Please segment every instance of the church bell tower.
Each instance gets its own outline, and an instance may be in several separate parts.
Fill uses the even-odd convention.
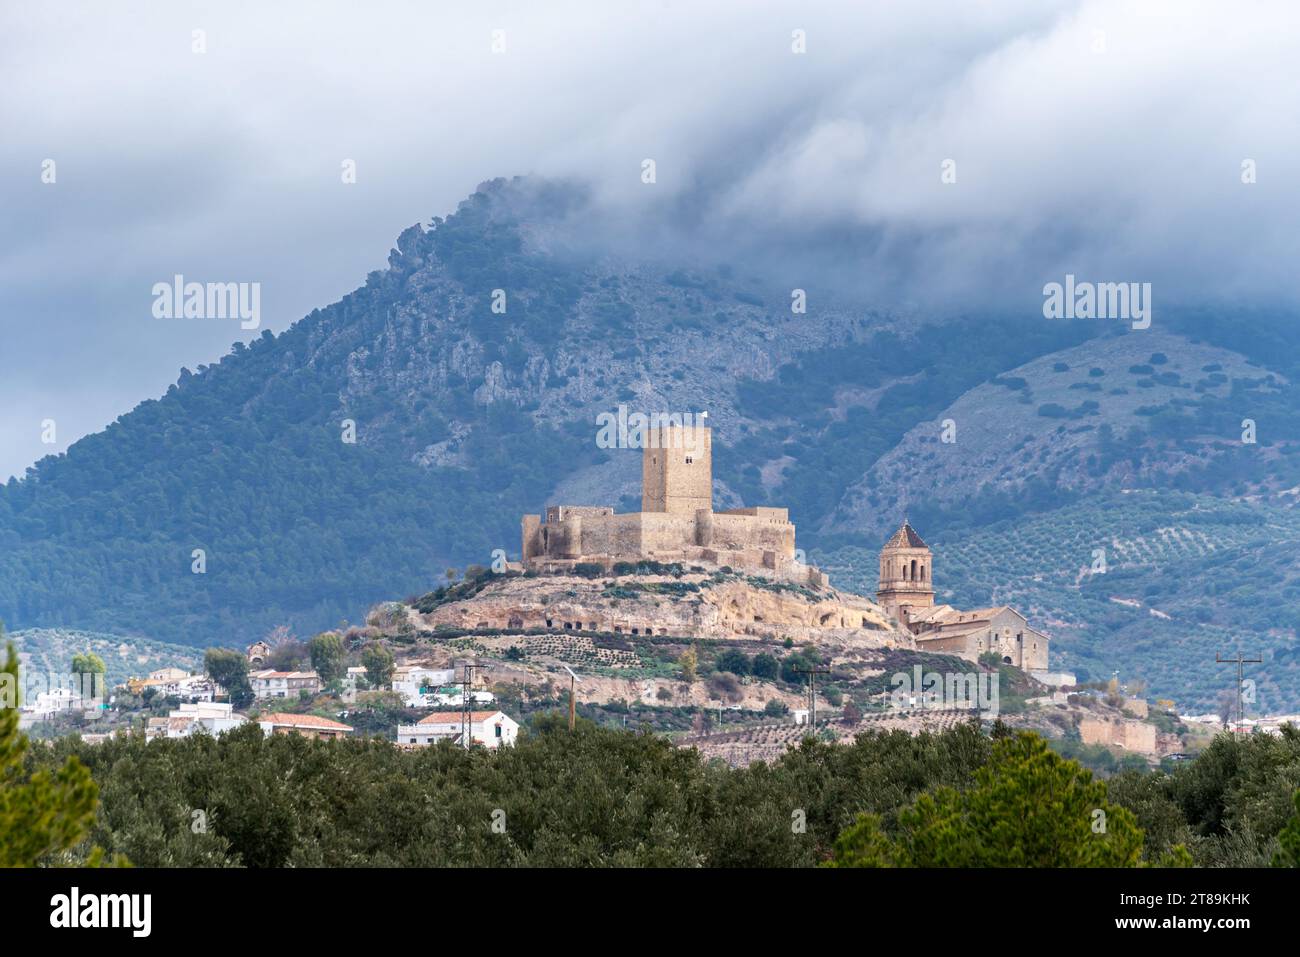
[[[901,527],[885,544],[880,554],[880,568],[877,602],[906,625],[908,609],[934,606],[934,592],[931,578],[932,562],[931,550],[905,519]]]

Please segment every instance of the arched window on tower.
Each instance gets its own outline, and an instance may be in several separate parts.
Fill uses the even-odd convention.
[[[917,562],[914,558],[911,562],[911,580],[916,581],[917,579]]]

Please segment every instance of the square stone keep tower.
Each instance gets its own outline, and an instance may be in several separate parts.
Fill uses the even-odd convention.
[[[643,485],[642,512],[693,515],[699,509],[712,511],[711,431],[708,427],[671,425],[648,429],[643,454]]]

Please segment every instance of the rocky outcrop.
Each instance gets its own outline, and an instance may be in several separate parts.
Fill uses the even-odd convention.
[[[830,588],[814,590],[760,578],[716,573],[624,576],[592,579],[568,576],[502,576],[469,598],[447,602],[418,617],[421,629],[542,630],[719,639],[733,638],[808,641],[842,647],[915,648],[911,635],[900,630],[874,601]]]

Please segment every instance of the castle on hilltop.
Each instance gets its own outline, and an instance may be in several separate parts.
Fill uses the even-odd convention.
[[[711,428],[703,426],[660,425],[646,430],[642,444],[642,509],[638,512],[616,514],[610,506],[548,505],[544,515],[525,515],[522,520],[522,561],[526,568],[547,572],[568,572],[579,564],[599,564],[608,569],[620,561],[699,562],[756,572],[811,587],[827,585],[826,576],[819,570],[796,560],[795,529],[785,508],[759,507],[715,511],[713,505]]]
[[[608,506],[551,505],[543,515],[525,515],[522,520],[522,568],[549,574],[573,573],[580,565],[598,565],[608,573],[616,564],[645,562],[709,564],[821,589],[830,585],[824,572],[797,559],[794,527],[785,508],[766,507],[713,510],[711,430],[705,426],[654,425],[642,434],[642,511],[618,514]],[[1029,670],[1047,670],[1048,637],[1028,627],[1026,618],[1008,605],[965,611],[946,605],[934,605],[931,550],[906,520],[881,550],[877,603],[913,637],[919,651],[956,655],[973,661],[992,651],[1004,662]],[[869,616],[839,606],[820,615],[818,627],[869,627]],[[509,619],[524,623],[521,612]],[[835,600],[849,600],[834,592]]]
[[[880,554],[877,601],[914,636],[919,651],[953,654],[972,660],[992,651],[1003,662],[1028,670],[1040,671],[1048,668],[1048,637],[1028,626],[1026,617],[1007,605],[963,611],[946,604],[935,606],[932,579],[932,551],[905,519],[898,531],[886,542]]]

